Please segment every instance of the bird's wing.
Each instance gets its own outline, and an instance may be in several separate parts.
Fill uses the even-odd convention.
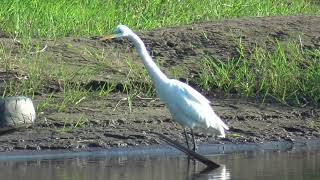
[[[172,79],[170,83],[171,94],[170,98],[175,100],[170,102],[175,106],[171,108],[180,113],[183,113],[186,118],[193,121],[193,123],[198,125],[200,124],[214,127],[221,126],[228,130],[228,128],[222,120],[215,114],[210,105],[210,101],[194,89],[188,85],[177,80]]]
[[[206,103],[210,104],[210,101],[205,97],[193,88],[190,86],[184,83],[174,79],[171,80],[172,86],[177,86],[177,89],[180,89],[180,93],[183,92],[184,96],[188,98],[199,103]]]

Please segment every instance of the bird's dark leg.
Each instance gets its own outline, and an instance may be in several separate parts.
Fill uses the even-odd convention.
[[[195,140],[194,135],[193,129],[191,129],[192,138],[193,144],[193,149],[191,150],[196,151],[197,148]]]
[[[188,148],[189,149],[190,149],[189,142],[188,143],[188,138],[186,130],[186,128],[184,128],[184,134],[186,142],[186,144]]]

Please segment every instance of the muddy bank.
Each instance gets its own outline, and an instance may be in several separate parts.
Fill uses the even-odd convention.
[[[69,107],[61,112],[48,108],[38,113],[37,122],[32,126],[20,128],[0,136],[0,151],[9,151],[27,149],[31,150],[58,149],[84,149],[92,147],[105,148],[160,144],[164,143],[156,136],[151,134],[150,131],[160,132],[183,142],[182,129],[179,125],[171,121],[169,113],[162,103],[153,98],[147,98],[143,93],[133,98],[130,113],[126,94],[116,91],[121,89],[121,83],[125,81],[127,74],[128,64],[122,61],[127,58],[131,58],[137,67],[143,68],[132,46],[126,41],[112,41],[102,42],[92,38],[73,38],[69,37],[56,40],[34,40],[35,45],[30,50],[37,53],[37,47],[48,47],[40,54],[48,60],[50,68],[56,68],[62,65],[66,67],[68,71],[75,71],[96,65],[100,56],[109,57],[106,65],[95,71],[95,76],[82,79],[84,88],[92,89],[106,82],[115,82],[120,86],[108,96],[102,98],[86,97],[74,107]],[[200,71],[199,62],[204,56],[215,56],[224,60],[238,56],[237,48],[240,37],[243,44],[248,47],[253,47],[259,44],[271,50],[274,46],[274,39],[285,43],[291,40],[301,42],[302,48],[315,49],[320,49],[320,16],[288,16],[281,17],[248,18],[192,24],[187,26],[171,28],[139,33],[151,51],[154,58],[160,62],[166,74],[170,74],[171,69],[183,67],[177,78],[191,83],[194,87],[198,88],[196,81],[198,72]],[[198,143],[232,143],[278,141],[279,140],[294,141],[298,139],[320,138],[320,109],[312,106],[298,107],[291,107],[275,103],[268,103],[262,104],[258,101],[219,95],[215,92],[203,92],[213,103],[213,107],[229,126],[230,130],[226,138],[220,140],[197,131],[196,136]],[[64,98],[59,82],[49,81],[42,85],[41,91],[37,92],[34,99],[36,105],[52,94],[57,98]],[[23,50],[23,45],[13,41],[10,37],[1,37],[0,41],[6,51],[10,51],[8,59],[14,61],[20,58]],[[0,70],[2,82],[0,87],[3,87],[3,82],[9,79],[19,82],[24,80],[18,77],[28,76],[28,71],[17,68],[16,71],[7,72],[3,66]],[[34,56],[31,52],[30,57]]]

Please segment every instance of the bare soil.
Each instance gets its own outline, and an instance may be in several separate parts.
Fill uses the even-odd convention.
[[[91,66],[97,62],[95,58],[90,58],[83,53],[88,49],[102,51],[110,58],[109,66],[101,70],[90,81],[83,84],[84,88],[92,88],[107,82],[118,82],[119,88],[110,95],[104,98],[87,98],[82,101],[74,108],[69,108],[64,112],[47,109],[42,112],[38,112],[38,118],[35,124],[26,128],[21,128],[0,135],[0,151],[9,151],[25,149],[39,150],[44,149],[84,149],[92,147],[100,147],[104,148],[130,146],[158,144],[163,143],[159,138],[151,133],[152,131],[159,132],[183,142],[182,127],[171,120],[169,112],[161,102],[157,100],[146,98],[143,94],[133,99],[132,112],[130,113],[127,101],[122,99],[127,95],[121,92],[121,83],[125,81],[126,75],[122,70],[127,68],[127,63],[116,63],[128,57],[134,58],[134,63],[142,66],[133,46],[127,40],[100,41],[95,38],[77,38],[69,37],[56,40],[33,40],[43,45],[47,44],[48,48],[42,53],[54,64],[64,63],[71,71],[79,68]],[[293,40],[300,42],[303,48],[320,49],[320,16],[279,16],[277,17],[261,17],[237,19],[198,23],[183,26],[138,33],[145,42],[153,57],[162,64],[162,69],[167,75],[172,67],[184,67],[179,76],[181,81],[187,81],[193,86],[201,91],[197,83],[198,74],[201,70],[199,61],[206,56],[213,56],[226,61],[230,58],[238,56],[237,48],[240,38],[248,50],[260,44],[270,50],[274,47],[274,39],[284,43]],[[196,131],[196,139],[198,143],[236,143],[287,140],[293,142],[297,139],[320,138],[320,108],[313,106],[293,107],[273,102],[263,103],[255,99],[246,99],[232,95],[223,95],[217,91],[203,92],[213,103],[213,108],[222,118],[230,128],[226,138],[220,139]],[[43,85],[43,90],[36,94],[34,101],[36,105],[53,92],[56,97],[62,97],[63,93],[55,81]],[[4,33],[0,33],[0,41],[4,48],[11,51],[12,60],[18,58],[21,50],[21,44],[15,42]],[[13,72],[5,72],[4,67],[0,67],[0,78],[4,81],[21,75],[21,71]],[[86,120],[77,127],[72,126],[81,118]],[[74,124],[66,123],[66,119]]]

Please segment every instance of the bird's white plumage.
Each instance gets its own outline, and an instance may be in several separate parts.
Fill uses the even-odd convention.
[[[212,109],[210,105],[210,101],[207,99],[197,91],[188,85],[184,83],[174,79],[170,79],[168,84],[166,88],[157,89],[159,98],[165,103],[169,110],[174,120],[175,120],[180,124],[185,127],[194,128],[212,128],[217,130],[223,138],[225,135],[224,129],[228,130],[228,126],[218,117]]]
[[[111,37],[118,38],[127,37],[135,46],[139,55],[141,58],[143,63],[155,85],[160,100],[164,102],[169,110],[174,120],[175,120],[184,127],[192,128],[197,128],[214,129],[219,133],[221,137],[225,137],[225,133],[224,130],[228,130],[228,126],[217,116],[210,105],[210,101],[190,86],[184,83],[174,79],[170,79],[165,76],[153,61],[146,49],[146,48],[142,40],[130,29],[126,26],[122,25],[118,25],[114,32],[117,33]]]

